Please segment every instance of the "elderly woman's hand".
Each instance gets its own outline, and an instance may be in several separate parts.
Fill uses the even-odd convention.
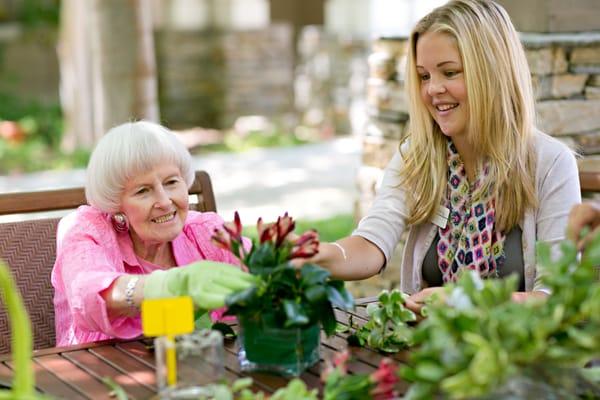
[[[225,305],[225,298],[231,293],[248,288],[256,282],[257,278],[232,265],[209,261],[200,261],[186,266],[156,271],[146,277],[144,284],[144,298],[158,298],[182,296],[187,295],[191,296],[196,306],[205,309],[216,309]]]
[[[575,242],[576,242],[579,249],[583,248],[594,235],[597,231],[600,224],[600,205],[592,202],[586,202],[586,203],[575,205],[571,210],[569,216],[567,232],[568,238]],[[585,237],[580,237],[585,227],[589,227],[591,230]]]

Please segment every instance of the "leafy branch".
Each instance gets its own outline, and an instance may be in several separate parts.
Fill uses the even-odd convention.
[[[392,353],[397,352],[409,346],[412,342],[412,329],[407,323],[416,321],[416,315],[404,306],[405,300],[409,297],[398,290],[389,291],[382,291],[378,297],[379,303],[370,303],[367,307],[367,312],[370,320],[361,327],[353,334],[348,339],[350,343],[362,346],[368,345],[370,347],[385,352]]]

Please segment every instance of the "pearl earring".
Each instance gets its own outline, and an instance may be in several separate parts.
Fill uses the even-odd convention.
[[[126,232],[129,230],[129,226],[127,218],[124,214],[120,212],[113,215],[113,223],[114,227],[117,232]]]

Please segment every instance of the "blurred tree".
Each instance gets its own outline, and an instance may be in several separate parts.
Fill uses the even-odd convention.
[[[65,131],[63,137],[63,149],[68,150],[80,147],[92,147],[99,137],[111,127],[130,120],[143,118],[155,121],[159,120],[152,18],[150,0],[62,0],[60,20],[59,58],[61,75],[60,92],[65,122]]]

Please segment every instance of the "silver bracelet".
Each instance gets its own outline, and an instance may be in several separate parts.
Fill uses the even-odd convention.
[[[126,286],[125,293],[125,301],[128,306],[133,308],[137,308],[136,307],[133,297],[134,291],[137,284],[139,280],[139,276],[134,276],[134,277],[130,279]]]
[[[341,251],[344,261],[348,260],[347,259],[347,255],[345,250],[343,246],[336,242],[330,242],[330,244],[336,247]]]

